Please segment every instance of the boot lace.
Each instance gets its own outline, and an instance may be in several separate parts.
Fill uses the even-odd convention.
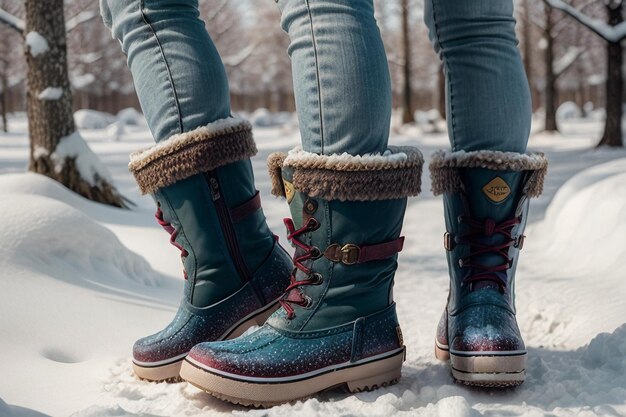
[[[505,272],[513,265],[513,259],[509,257],[509,247],[516,245],[517,241],[512,234],[515,227],[520,224],[521,220],[517,217],[510,219],[498,224],[492,219],[488,218],[483,221],[480,221],[465,215],[461,215],[459,220],[468,226],[468,230],[458,236],[457,243],[470,245],[470,252],[466,257],[459,259],[459,267],[471,269],[473,273],[469,274],[464,278],[463,283],[473,284],[480,281],[489,281],[497,284],[502,291],[507,285],[507,281]],[[485,265],[476,261],[475,257],[490,253],[494,253],[500,256],[503,261],[501,264],[493,265]],[[484,237],[489,238],[497,234],[504,236],[504,241],[500,244],[484,244]]]
[[[284,221],[287,228],[288,234],[287,238],[296,249],[293,261],[294,267],[290,279],[290,284],[285,290],[285,294],[279,302],[287,314],[287,318],[291,320],[295,317],[295,311],[291,304],[298,305],[304,307],[308,307],[312,302],[311,298],[303,294],[298,287],[309,285],[315,285],[320,283],[322,278],[320,274],[316,273],[310,268],[306,266],[303,262],[308,260],[320,258],[321,252],[317,247],[308,245],[299,240],[297,236],[316,230],[320,225],[318,221],[314,218],[310,218],[303,227],[296,229],[292,220],[287,217]],[[297,269],[303,272],[308,276],[303,280],[296,280]]]
[[[181,245],[177,241],[176,243],[176,238],[179,232],[172,226],[170,222],[165,221],[160,205],[158,205],[155,217],[159,225],[163,227],[170,235],[170,243],[181,251],[181,258],[185,258],[189,255],[188,251]],[[187,273],[183,269],[184,276],[187,280]]]

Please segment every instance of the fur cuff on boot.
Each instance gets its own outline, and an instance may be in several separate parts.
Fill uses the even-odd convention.
[[[272,193],[277,196],[286,196],[281,175],[282,166],[293,168],[293,187],[309,196],[330,200],[353,201],[366,201],[396,199],[418,195],[421,190],[421,178],[423,158],[419,150],[413,147],[390,147],[384,154],[368,154],[361,156],[353,156],[346,153],[339,155],[319,155],[296,148],[287,154],[275,153],[268,158],[268,164],[272,181]]]
[[[543,153],[524,154],[513,152],[489,151],[474,151],[470,152],[460,151],[455,152],[437,151],[434,155],[429,167],[432,180],[432,190],[435,195],[446,193],[456,193],[462,191],[462,183],[458,173],[458,168],[483,168],[492,170],[511,171],[528,171],[532,172],[524,187],[524,192],[530,197],[538,197],[543,191],[544,178],[547,171],[548,161]]]
[[[129,169],[135,177],[143,194],[150,193],[196,174],[210,171],[218,167],[254,156],[257,151],[252,135],[250,123],[242,119],[232,117],[216,121],[188,132],[175,135],[147,149],[132,153],[130,157]]]

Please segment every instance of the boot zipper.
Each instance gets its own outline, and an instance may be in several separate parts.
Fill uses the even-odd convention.
[[[239,248],[237,241],[237,237],[230,217],[229,210],[221,193],[219,181],[214,170],[204,174],[208,183],[221,228],[226,241],[228,251],[234,264],[238,274],[243,283],[250,281],[251,277]]]

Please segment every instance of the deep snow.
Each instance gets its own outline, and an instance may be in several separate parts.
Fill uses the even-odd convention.
[[[454,384],[445,365],[436,361],[433,355],[434,332],[446,298],[447,282],[445,259],[442,243],[443,225],[441,201],[428,192],[428,170],[424,172],[424,194],[410,202],[403,233],[408,241],[401,255],[395,290],[399,315],[408,350],[401,382],[393,387],[352,396],[337,389],[306,401],[265,410],[248,410],[219,401],[186,384],[152,384],[134,379],[130,366],[130,349],[135,339],[162,328],[173,316],[182,287],[179,254],[153,219],[153,202],[140,194],[126,168],[129,153],[152,143],[144,124],[116,129],[120,142],[111,142],[112,129],[81,130],[82,135],[101,159],[121,192],[138,205],[131,211],[110,208],[84,200],[45,177],[24,173],[28,154],[24,116],[16,115],[9,120],[12,133],[0,136],[0,328],[0,416],[165,416],[226,415],[277,416],[308,415],[377,416],[402,415],[455,417],[476,416],[626,416],[626,274],[622,265],[626,255],[626,151],[591,149],[601,123],[569,119],[564,125],[565,135],[534,135],[530,147],[544,150],[551,159],[545,194],[534,203],[518,275],[517,290],[518,319],[529,348],[528,380],[520,389],[502,391],[481,391]],[[273,230],[285,239],[281,219],[289,214],[285,202],[271,197],[265,159],[272,151],[289,149],[299,142],[293,122],[284,127],[254,128],[260,154],[252,160],[266,215]],[[418,128],[396,128],[391,143],[419,145],[426,157],[448,144],[444,134],[423,134]]]

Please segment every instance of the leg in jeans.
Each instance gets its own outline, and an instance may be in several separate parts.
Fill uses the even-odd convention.
[[[121,44],[122,49],[127,56],[128,65],[132,73],[136,91],[149,126],[157,142],[230,116],[230,100],[227,76],[220,57],[199,15],[197,0],[172,1],[156,0],[100,0],[103,18]]]
[[[270,405],[302,398],[336,385],[346,384],[352,392],[391,384],[400,377],[404,348],[392,295],[393,280],[403,240],[400,235],[407,197],[419,193],[422,160],[420,152],[411,147],[396,148],[387,146],[391,108],[390,80],[383,45],[375,20],[372,0],[279,0],[283,27],[292,39],[289,50],[292,60],[296,101],[303,146],[286,154],[272,154],[269,160],[274,194],[287,197],[293,219],[286,219],[289,239],[296,249],[291,283],[280,302],[281,307],[260,330],[232,341],[199,344],[193,349],[181,369],[181,377],[221,398],[247,405]]]
[[[127,56],[138,96],[150,128],[158,144],[131,155],[130,169],[135,176],[142,192],[151,194],[157,202],[157,220],[171,235],[171,241],[181,252],[185,278],[184,295],[174,320],[163,331],[136,341],[133,351],[133,367],[139,377],[151,380],[177,379],[182,361],[192,347],[199,342],[235,337],[252,325],[262,322],[277,306],[277,299],[289,283],[291,262],[268,228],[255,187],[249,158],[256,152],[249,122],[231,116],[227,78],[222,62],[199,16],[198,3],[194,0],[101,0],[102,15]]]
[[[526,351],[515,317],[514,288],[515,270],[524,239],[523,234],[527,216],[529,199],[541,193],[547,162],[543,154],[525,154],[531,120],[530,92],[517,45],[512,0],[426,0],[425,18],[434,47],[444,62],[446,81],[448,123],[452,152],[436,152],[431,163],[432,188],[435,194],[444,194],[446,228],[445,241],[451,282],[449,300],[437,330],[436,351],[439,359],[450,359],[453,376],[464,383],[483,386],[507,386],[520,384],[524,380]]]
[[[382,152],[387,148],[391,113],[391,91],[389,70],[382,40],[375,20],[372,0],[279,0],[278,5],[282,13],[281,26],[288,34],[291,41],[288,52],[292,60],[295,99],[304,151],[328,155],[346,152],[353,155]]]
[[[512,0],[425,0],[425,19],[434,48],[443,61],[446,79],[446,97],[449,133],[453,151],[497,150],[502,151],[525,152],[531,124],[531,104],[528,83],[517,44]]]

